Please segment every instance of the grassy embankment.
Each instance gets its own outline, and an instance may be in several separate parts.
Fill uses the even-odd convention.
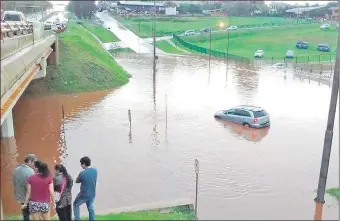
[[[59,42],[60,66],[56,67],[52,65],[48,67],[46,78],[40,80],[34,81],[28,89],[28,93],[38,90],[40,94],[53,93],[67,93],[93,91],[115,88],[127,83],[129,80],[129,74],[120,66],[114,60],[107,51],[106,52],[94,37],[80,26],[73,21],[70,21],[67,30],[59,35]]]
[[[156,19],[156,36],[160,36],[176,34],[180,34],[188,30],[193,30],[198,31],[206,27],[210,27],[213,29],[218,29],[217,27],[222,21],[225,25],[225,27],[229,26],[229,21],[228,17],[176,17],[172,18],[166,17],[160,17]],[[132,31],[141,37],[152,37],[152,17],[137,17],[127,18],[115,16],[124,26]],[[279,17],[231,17],[230,22],[232,25],[263,24],[267,23],[284,24],[291,24],[297,21],[294,19],[287,19]],[[139,29],[139,23],[140,25],[140,32]]]
[[[120,39],[113,33],[109,30],[106,29],[101,25],[94,22],[83,20],[81,22],[84,28],[85,28],[92,33],[98,37],[103,43],[116,42],[120,41]]]
[[[100,215],[96,215],[96,220],[195,220],[195,216],[193,212],[188,207],[184,206],[173,207],[169,212],[170,213],[162,213],[158,210],[154,210],[135,212],[127,212],[115,214]],[[18,216],[9,216],[4,218],[6,219],[4,220],[19,220],[22,218]],[[88,220],[88,218],[83,216],[82,220]],[[57,220],[58,218],[53,216],[52,220]]]
[[[336,200],[337,198],[339,202],[340,200],[340,189],[339,187],[337,188],[331,188],[327,190],[327,193],[332,196],[336,198]]]
[[[298,62],[307,62],[308,58],[308,55],[310,55],[309,61],[318,61],[319,59],[318,55],[320,54],[320,61],[330,61],[330,54],[326,52],[320,52],[316,50],[317,44],[325,43],[331,46],[332,59],[335,59],[335,52],[337,44],[337,30],[333,26],[331,30],[320,30],[318,24],[312,24],[295,27],[284,27],[247,30],[239,30],[230,32],[229,41],[229,53],[240,56],[252,58],[255,51],[259,49],[264,50],[264,59],[272,59],[273,56],[275,60],[283,60],[284,57],[287,50],[293,50],[296,58],[297,55],[298,59]],[[217,51],[226,52],[227,50],[228,41],[227,32],[220,33],[212,33],[212,49]],[[203,47],[209,48],[209,34],[183,37],[182,39],[195,45]],[[309,46],[308,50],[298,49],[295,46],[297,40],[301,40],[309,42]]]

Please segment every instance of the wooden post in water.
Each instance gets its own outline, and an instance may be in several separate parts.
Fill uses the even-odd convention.
[[[129,108],[128,112],[128,116],[130,128],[130,132],[131,130],[131,123],[132,125],[131,120],[131,111]]]
[[[66,141],[65,127],[65,123],[63,122],[65,122],[64,109],[62,104],[62,127],[63,125],[62,129],[64,144],[64,148],[66,149],[67,148]]]
[[[195,160],[195,167],[196,181],[196,185],[195,200],[195,217],[197,221],[198,219],[197,211],[198,197],[198,182],[199,166],[199,162],[196,158]]]
[[[165,103],[166,107],[165,105],[166,110],[165,108],[166,122],[166,130],[167,130],[167,95],[165,95]]]

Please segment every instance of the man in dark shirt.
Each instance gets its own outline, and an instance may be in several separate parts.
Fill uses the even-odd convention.
[[[79,207],[84,203],[86,203],[89,214],[89,219],[90,221],[95,220],[94,203],[95,195],[96,191],[97,171],[97,169],[90,167],[91,165],[91,159],[85,156],[80,159],[80,162],[81,166],[84,170],[80,172],[76,180],[76,183],[81,183],[80,191],[75,199],[73,204],[74,212],[74,216],[75,220],[80,220],[80,212]]]

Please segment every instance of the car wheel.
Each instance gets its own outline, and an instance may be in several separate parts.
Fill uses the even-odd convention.
[[[243,123],[244,126],[248,128],[249,127],[251,126],[247,123]]]

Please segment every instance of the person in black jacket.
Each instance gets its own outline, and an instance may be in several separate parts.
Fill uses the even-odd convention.
[[[54,184],[54,190],[56,194],[55,195],[59,195],[56,199],[56,211],[58,215],[60,221],[71,221],[72,219],[72,192],[71,192],[73,184],[73,180],[72,178],[68,173],[65,167],[61,164],[57,164],[56,166],[55,164],[55,175],[53,180]]]

